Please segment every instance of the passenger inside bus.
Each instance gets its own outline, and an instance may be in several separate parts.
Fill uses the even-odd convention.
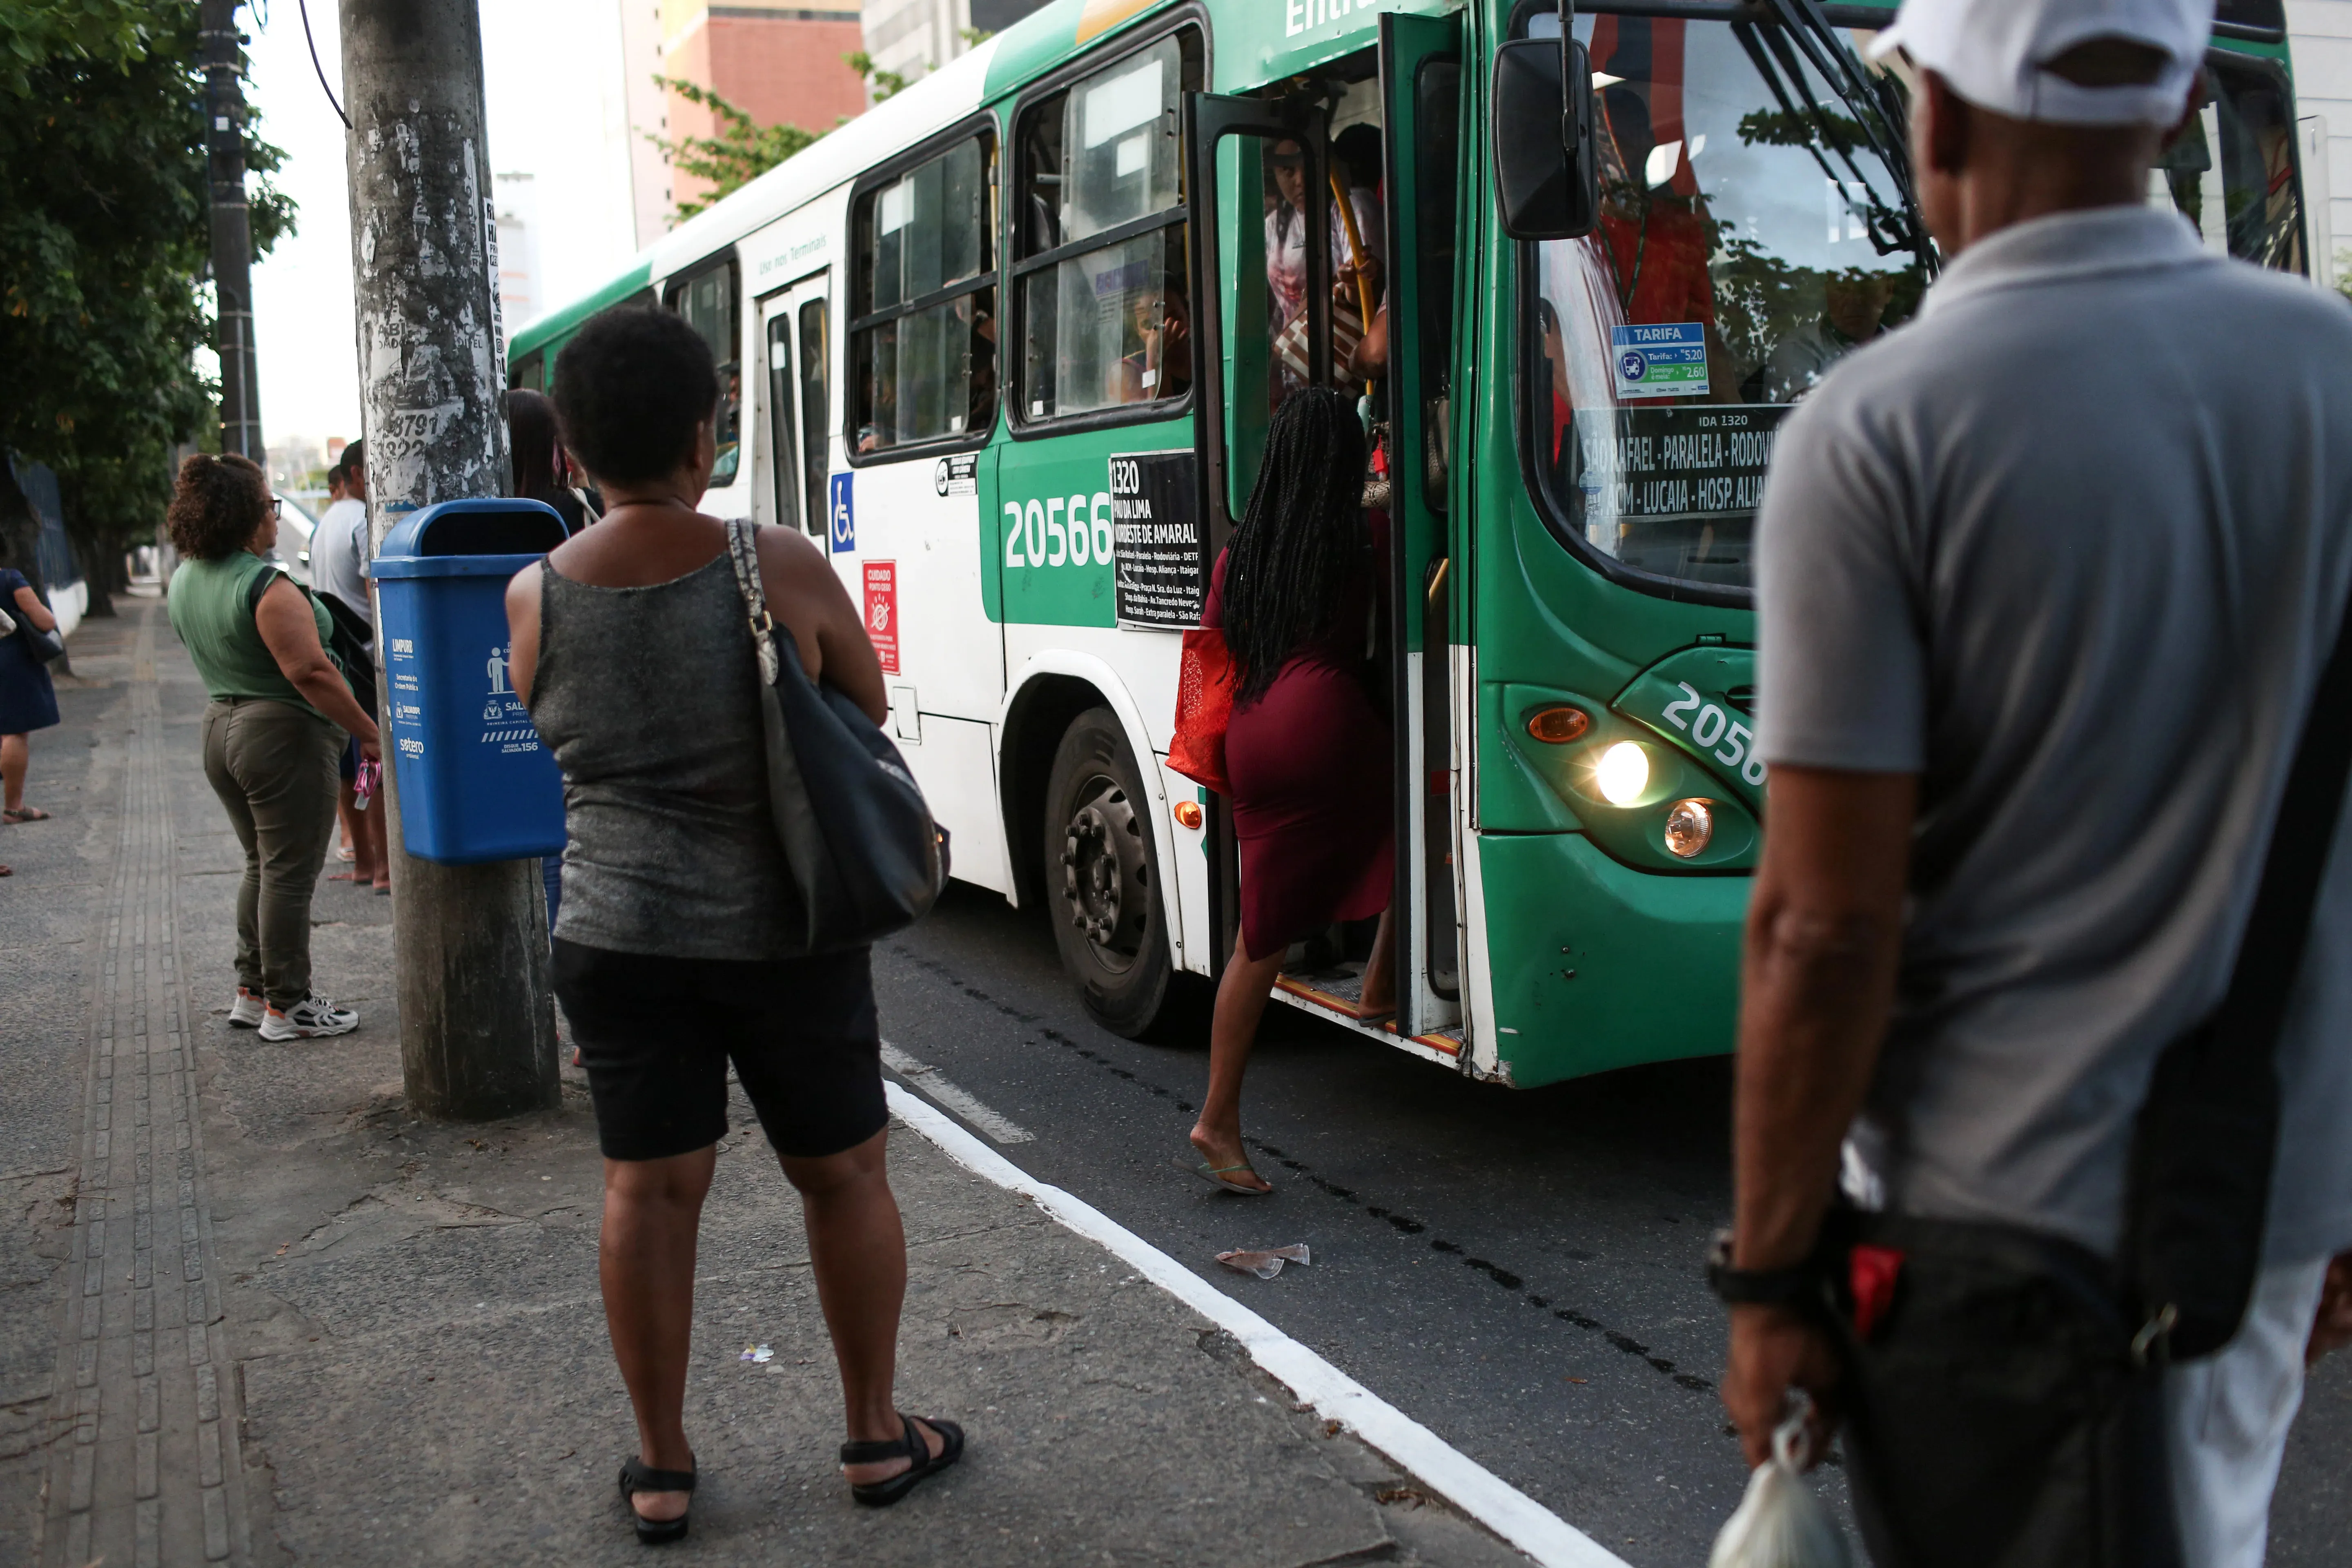
[[[1118,362],[1111,402],[1129,404],[1181,398],[1190,390],[1192,379],[1190,305],[1181,279],[1164,268],[1155,273],[1146,287],[1134,291],[1129,308],[1130,336],[1136,346]]]
[[[956,301],[956,318],[967,327],[970,363],[967,411],[962,429],[967,432],[982,431],[993,424],[999,384],[997,318],[984,305],[988,296],[972,293]]]
[[[1820,316],[1790,331],[1775,347],[1763,373],[1762,401],[1775,404],[1795,403],[1813,388],[1830,365],[1854,348],[1878,335],[1897,281],[1892,274],[1859,270],[1822,279],[1823,305]]]
[[[1308,287],[1307,190],[1313,163],[1298,141],[1284,140],[1274,143],[1267,159],[1275,190],[1265,221],[1265,254],[1270,298],[1268,325],[1276,374],[1276,402],[1316,379],[1308,358],[1311,327],[1307,295]],[[1344,170],[1344,160],[1333,160],[1334,174],[1347,188],[1356,239],[1350,244],[1349,224],[1334,196],[1324,196],[1332,294],[1330,323],[1334,371],[1342,375],[1366,329],[1357,282],[1360,271],[1376,306],[1381,293],[1377,258],[1383,254],[1385,231],[1381,206],[1374,191]]]

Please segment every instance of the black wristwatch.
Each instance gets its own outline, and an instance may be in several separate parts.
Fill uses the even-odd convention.
[[[1813,1258],[1786,1268],[1767,1269],[1744,1269],[1732,1267],[1732,1232],[1727,1229],[1717,1233],[1708,1251],[1706,1276],[1710,1290],[1727,1305],[1756,1304],[1796,1308],[1817,1308],[1822,1305],[1824,1273]]]

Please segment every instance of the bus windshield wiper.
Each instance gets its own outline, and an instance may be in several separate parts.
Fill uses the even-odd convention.
[[[1886,207],[1858,167],[1853,171],[1868,194],[1866,219],[1882,255],[1902,247],[1914,251],[1932,274],[1936,261],[1919,213],[1906,144],[1890,88],[1864,80],[1849,48],[1829,24],[1819,0],[1765,0],[1783,24],[1774,40],[1776,53],[1793,46],[1845,105],[1862,139],[1885,169],[1903,203],[1900,213]],[[1797,62],[1784,54],[1783,59],[1825,139],[1835,144],[1812,100]],[[1889,232],[1882,239],[1877,231],[1883,218]],[[1773,90],[1787,103],[1787,96],[1776,82]],[[1840,150],[1851,167],[1852,157]]]
[[[1805,148],[1849,208],[1864,218],[1874,248],[1883,255],[1911,247],[1906,217],[1886,205],[1854,151],[1858,146],[1874,154],[1877,151],[1860,121],[1827,110],[1812,94],[1807,72],[1776,24],[1732,23],[1733,31],[1781,110],[1777,119],[1785,129],[1774,136],[1769,125],[1757,128],[1761,139]],[[1832,155],[1844,166],[1846,178],[1830,163]],[[1740,126],[1744,137],[1751,134],[1748,121]],[[1859,204],[1852,194],[1857,186],[1863,194]]]

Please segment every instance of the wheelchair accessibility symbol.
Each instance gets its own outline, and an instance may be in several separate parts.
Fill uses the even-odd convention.
[[[856,544],[853,504],[853,472],[830,475],[828,482],[828,510],[830,517],[830,538],[832,550],[836,552],[855,551]]]

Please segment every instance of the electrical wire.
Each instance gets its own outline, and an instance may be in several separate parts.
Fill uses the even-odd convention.
[[[349,133],[352,129],[352,122],[341,105],[326,78],[319,57],[307,12],[307,0],[298,0],[298,8],[300,14],[308,47],[320,83],[331,104]]]

